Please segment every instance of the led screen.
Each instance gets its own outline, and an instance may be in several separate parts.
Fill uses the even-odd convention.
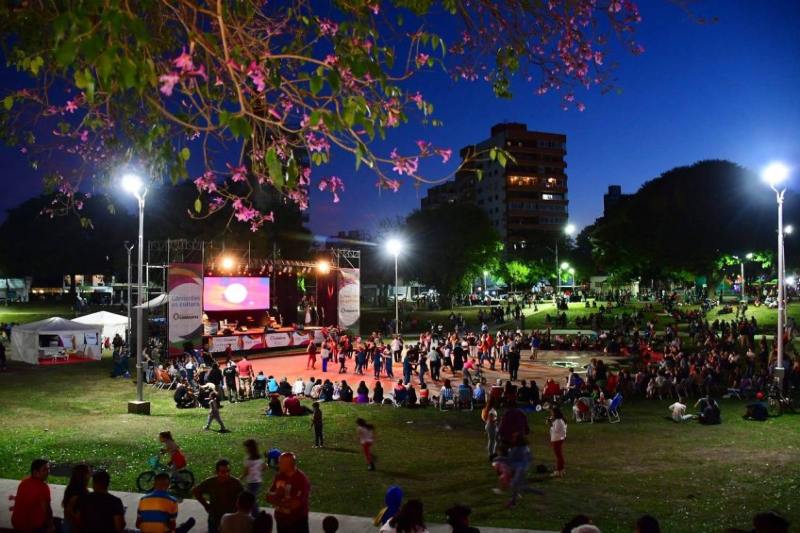
[[[205,311],[265,310],[269,308],[269,278],[263,277],[206,277],[204,281],[203,298],[203,306]]]

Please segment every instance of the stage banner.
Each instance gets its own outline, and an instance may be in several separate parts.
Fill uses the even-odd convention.
[[[266,347],[265,339],[263,334],[250,334],[246,335],[241,335],[241,350],[250,350],[265,349]]]
[[[201,264],[174,263],[169,265],[167,287],[169,296],[168,313],[168,328],[169,350],[171,355],[180,354],[184,351],[183,345],[187,342],[191,342],[196,348],[201,346],[204,331],[202,319],[203,268]]]
[[[310,331],[306,331],[302,332],[292,332],[292,346],[307,346],[311,342],[312,334]]]
[[[338,324],[340,328],[349,329],[356,333],[359,333],[360,303],[360,273],[359,269],[347,268],[341,268],[338,283]]]
[[[240,336],[216,336],[214,337],[210,337],[209,344],[209,351],[213,353],[225,352],[229,346],[233,351],[240,351]]]
[[[267,348],[271,348],[286,347],[291,345],[291,336],[287,333],[270,333],[265,335],[266,344]]]

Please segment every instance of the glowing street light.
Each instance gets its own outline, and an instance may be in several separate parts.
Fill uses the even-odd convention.
[[[133,173],[127,173],[121,177],[121,187],[136,198],[138,203],[139,223],[138,234],[137,297],[138,301],[137,310],[136,363],[136,378],[137,400],[128,404],[128,412],[136,414],[150,414],[150,403],[143,400],[143,350],[144,346],[143,337],[144,330],[143,317],[143,309],[145,301],[145,290],[143,284],[143,250],[144,212],[147,189],[142,178],[138,175]]]
[[[317,262],[316,267],[318,272],[323,275],[327,275],[330,271],[331,266],[330,265],[329,261],[328,261],[324,259],[321,259]]]
[[[564,228],[564,233],[568,236],[572,236],[576,231],[576,226],[573,224],[567,224]]]
[[[779,381],[779,386],[783,387],[783,359],[784,345],[783,338],[785,327],[785,297],[784,264],[784,242],[783,209],[785,187],[781,185],[789,178],[790,168],[781,162],[773,162],[763,169],[762,176],[776,194],[776,200],[778,207],[778,304],[777,345],[777,357],[775,373],[775,379]]]
[[[398,285],[399,284],[398,277],[398,257],[403,248],[402,242],[396,238],[390,238],[386,244],[386,248],[389,253],[394,256],[395,266],[395,283],[394,287],[395,305],[395,334],[399,336],[399,308]]]
[[[793,232],[793,226],[791,225],[786,225],[784,228],[784,234],[789,235],[791,235]]]
[[[236,266],[236,262],[233,257],[229,256],[224,256],[221,260],[221,266],[224,270],[229,271],[234,270],[232,269]]]
[[[557,294],[561,292],[560,266],[558,256],[558,239],[556,239],[555,248],[555,262],[557,277],[557,292],[554,296],[554,303]],[[563,233],[568,237],[571,237],[575,233],[577,229],[574,224],[568,223],[562,229]]]

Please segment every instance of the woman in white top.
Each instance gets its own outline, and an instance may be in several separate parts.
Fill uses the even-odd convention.
[[[363,418],[359,418],[356,420],[357,428],[357,435],[365,456],[368,466],[368,470],[373,471],[375,470],[375,457],[372,455],[371,450],[374,440],[374,426],[368,423]]]
[[[257,442],[253,439],[249,439],[243,443],[246,451],[246,456],[244,460],[244,470],[242,475],[242,479],[248,491],[256,497],[257,502],[259,491],[261,487],[263,478],[263,472],[267,469],[264,461],[259,452]]]
[[[554,406],[550,410],[550,441],[556,457],[556,466],[555,470],[552,474],[553,477],[563,477],[565,474],[565,469],[563,453],[563,445],[566,438],[567,430],[567,426],[562,413],[559,407]]]

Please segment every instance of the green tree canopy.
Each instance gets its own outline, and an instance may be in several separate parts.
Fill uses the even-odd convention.
[[[415,211],[408,217],[403,231],[408,250],[404,255],[404,268],[413,273],[414,278],[437,289],[445,305],[449,305],[454,297],[469,291],[472,280],[482,276],[483,270],[491,266],[501,254],[502,242],[485,213],[478,206],[447,204],[435,209]]]

